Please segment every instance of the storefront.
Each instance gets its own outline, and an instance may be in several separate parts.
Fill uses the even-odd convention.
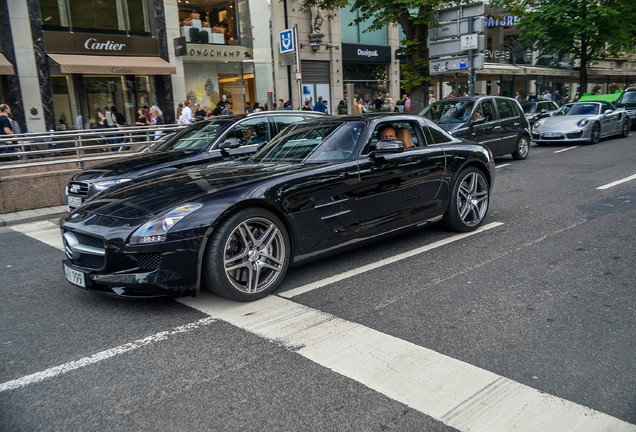
[[[342,50],[343,72],[343,82],[345,89],[347,84],[354,84],[354,98],[361,98],[365,101],[373,100],[377,97],[379,93],[385,94],[389,91],[391,55],[391,46],[385,46],[352,44],[342,43]],[[396,100],[397,96],[392,99]]]
[[[129,125],[133,124],[137,109],[146,106],[157,105],[164,110],[165,105],[170,105],[171,95],[165,91],[165,80],[161,78],[176,73],[176,68],[159,57],[159,52],[157,39],[144,36],[100,35],[88,33],[44,32],[44,43],[49,62],[50,87],[57,129],[78,128],[88,128],[96,124],[98,110],[114,106],[126,117]]]
[[[234,113],[244,112],[245,102],[255,103],[253,45],[248,0],[224,0],[213,2],[202,0],[191,0],[187,2],[178,2],[179,26],[182,37],[175,40],[175,50],[177,57],[182,55],[186,98],[212,110],[221,102],[230,102]]]

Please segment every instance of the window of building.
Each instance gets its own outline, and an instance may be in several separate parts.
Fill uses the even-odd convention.
[[[350,83],[354,84],[354,98],[362,98],[365,103],[376,99],[379,93],[385,94],[388,90],[388,64],[358,63],[351,63],[343,63],[343,83],[346,89],[346,84]]]
[[[388,34],[386,26],[383,29],[365,32],[370,27],[370,21],[365,21],[358,24],[351,24],[358,18],[360,14],[358,9],[354,10],[349,10],[341,7],[340,12],[341,23],[342,43],[353,43],[373,45],[388,45]]]
[[[200,0],[178,1],[179,18],[182,32],[187,42],[196,43],[207,43],[237,45],[248,47],[252,47],[253,43],[248,0],[222,0],[218,1]]]
[[[151,31],[149,5],[149,0],[39,0],[43,29],[82,32],[148,35]]]

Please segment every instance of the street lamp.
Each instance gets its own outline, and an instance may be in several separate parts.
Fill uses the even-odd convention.
[[[508,50],[512,57],[512,62],[513,66],[517,66],[518,49],[519,51],[526,45],[522,45],[518,44],[516,38],[513,42],[512,45],[503,43],[499,45]],[[533,54],[530,47],[526,47],[526,49],[523,55],[523,59],[525,64],[532,64]],[[502,50],[499,55],[498,60],[500,64],[507,64],[507,52]],[[513,92],[515,92],[515,75],[513,72],[512,76],[511,87],[511,97],[514,97]]]

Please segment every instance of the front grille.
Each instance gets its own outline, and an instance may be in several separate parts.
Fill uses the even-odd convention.
[[[567,134],[567,138],[571,139],[580,138],[582,137],[583,133],[583,131],[578,131],[580,132],[570,133]]]
[[[68,192],[71,194],[83,196],[88,196],[89,186],[87,183],[81,182],[70,182],[68,186]]]
[[[134,256],[137,262],[138,267],[143,270],[155,270],[159,268],[161,264],[161,255],[157,253],[148,253],[146,254],[139,254]]]
[[[85,254],[81,254],[77,260],[74,260],[78,265],[82,267],[95,269],[99,269],[104,267],[105,257],[96,255]]]
[[[561,140],[565,138],[562,136],[558,136],[556,137],[541,137],[542,140]]]
[[[104,243],[103,239],[80,233],[74,233],[78,240],[80,244],[88,246],[100,248],[104,248]]]
[[[100,238],[85,234],[64,230],[63,235],[66,255],[72,263],[85,268],[98,269],[104,268],[105,264],[105,257],[104,240]]]

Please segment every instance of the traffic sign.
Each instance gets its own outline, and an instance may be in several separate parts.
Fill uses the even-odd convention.
[[[463,5],[456,6],[446,9],[442,9],[438,11],[438,22],[452,21],[470,17],[474,17],[483,15],[485,11],[485,7],[483,2],[475,3]]]
[[[282,54],[295,51],[294,37],[293,33],[293,29],[287,29],[279,32],[279,41],[280,53]]]
[[[462,72],[468,70],[469,62],[469,55],[453,57],[442,59],[430,60],[429,65],[429,71],[431,75],[438,75],[446,73]],[[473,55],[473,68],[476,70],[480,70],[484,68],[484,63],[485,57],[483,53]]]
[[[432,42],[429,43],[429,57],[433,58],[438,57],[455,55],[463,53],[470,49],[476,49],[480,51],[485,48],[485,36],[473,34],[470,39],[472,40],[476,40],[476,46],[473,48],[463,48],[463,38],[449,39]],[[471,44],[475,46],[475,43]]]
[[[442,24],[442,27],[433,28],[429,29],[429,33],[428,40],[433,41],[446,38],[457,37],[461,35],[472,33],[483,33],[485,29],[485,16],[472,18],[473,24],[472,31],[469,27],[469,19],[463,19],[459,21],[454,21]]]

